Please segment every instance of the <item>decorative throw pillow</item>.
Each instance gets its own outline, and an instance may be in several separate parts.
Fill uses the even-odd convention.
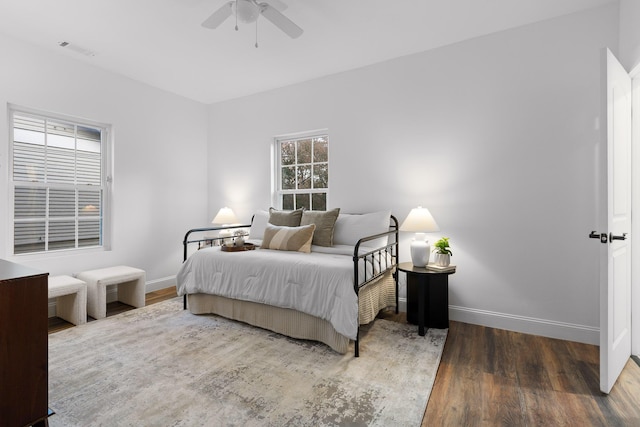
[[[303,209],[299,209],[292,211],[283,211],[277,210],[272,207],[269,210],[269,223],[273,225],[280,226],[296,227],[300,225]]]
[[[311,253],[311,244],[315,228],[315,223],[310,225],[294,227],[267,225],[265,230],[261,248],[266,249],[271,249],[287,251],[297,251],[307,253]]]
[[[249,234],[249,239],[258,240],[262,240],[266,226],[268,225],[269,216],[269,212],[262,210],[258,210],[253,217]]]
[[[365,214],[340,214],[336,222],[334,229],[334,245],[355,245],[359,239],[365,237],[385,232],[389,230],[391,210],[383,211]],[[387,244],[388,239],[386,237],[365,242],[362,246],[373,247],[379,247]]]
[[[333,238],[335,222],[338,217],[340,209],[338,208],[328,211],[303,211],[300,225],[316,224],[316,228],[313,237],[312,245],[315,245],[328,247],[333,246]]]

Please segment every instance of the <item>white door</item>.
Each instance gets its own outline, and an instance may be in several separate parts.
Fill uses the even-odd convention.
[[[602,231],[600,236],[603,243],[601,255],[600,296],[600,387],[602,392],[609,393],[631,354],[631,256],[630,239],[626,238],[631,228],[631,78],[608,48],[604,54],[603,64],[606,60],[606,97],[602,97],[606,103],[607,118],[604,124],[603,135],[606,139],[607,153],[606,167],[607,171],[607,229]]]

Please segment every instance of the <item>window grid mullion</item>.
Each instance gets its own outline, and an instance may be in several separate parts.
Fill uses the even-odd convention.
[[[74,204],[74,215],[75,237],[75,243],[74,247],[77,248],[79,247],[79,213],[78,209],[79,201],[79,192],[76,188],[74,195],[75,195]]]
[[[48,138],[49,134],[48,132],[49,124],[49,120],[45,118],[44,121],[44,130],[43,128],[44,136],[44,184],[48,183]]]
[[[45,233],[44,237],[45,243],[45,252],[49,251],[48,250],[49,240],[49,214],[50,206],[49,201],[50,195],[50,188],[46,188],[45,205]],[[45,152],[46,154],[46,149]]]

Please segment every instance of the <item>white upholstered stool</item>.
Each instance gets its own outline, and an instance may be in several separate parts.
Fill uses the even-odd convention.
[[[87,286],[87,311],[90,316],[96,319],[106,318],[106,287],[110,285],[117,285],[117,297],[119,301],[135,307],[144,307],[145,303],[145,271],[140,269],[126,266],[118,266],[106,268],[86,271],[78,274],[77,278],[86,282]]]
[[[87,320],[87,287],[84,281],[65,275],[59,276],[48,276],[48,299],[56,298],[56,316],[61,318],[75,325],[85,324]]]

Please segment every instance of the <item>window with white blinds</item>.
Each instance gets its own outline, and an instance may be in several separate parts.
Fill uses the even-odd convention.
[[[103,232],[106,176],[105,171],[106,137],[107,129],[103,127],[13,110],[11,114],[13,208],[13,253],[19,254],[91,247],[103,246]]]

